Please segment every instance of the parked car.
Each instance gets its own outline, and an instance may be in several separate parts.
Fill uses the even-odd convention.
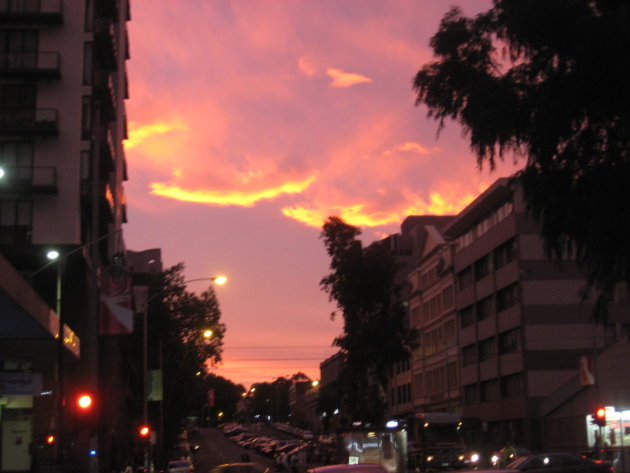
[[[193,464],[188,460],[170,460],[167,465],[167,473],[192,473],[194,470]]]
[[[479,470],[470,470],[471,473],[517,473],[521,472],[534,473],[612,473],[613,469],[608,465],[601,463],[597,463],[590,459],[566,453],[543,453],[541,454],[521,456],[504,468],[499,469]]]
[[[235,463],[223,464],[215,467],[210,470],[210,473],[268,473],[270,469],[263,465],[253,462],[243,462],[239,463]]]
[[[330,465],[309,469],[307,473],[387,473],[387,470],[382,465],[362,463],[364,464],[340,464]]]

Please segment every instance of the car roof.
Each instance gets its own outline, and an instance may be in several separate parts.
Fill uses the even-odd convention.
[[[311,473],[369,473],[386,472],[385,468],[381,465],[364,463],[365,464],[341,464],[318,467],[308,470]]]

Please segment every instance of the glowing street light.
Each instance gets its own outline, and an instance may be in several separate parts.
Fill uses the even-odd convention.
[[[212,280],[218,285],[224,285],[227,281],[227,277],[223,275],[222,275],[212,278]]]
[[[210,329],[206,329],[203,333],[203,337],[207,339],[212,337],[213,333],[214,332]]]

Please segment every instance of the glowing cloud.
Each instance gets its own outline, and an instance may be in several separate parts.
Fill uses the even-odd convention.
[[[136,122],[130,122],[128,133],[129,137],[125,142],[125,149],[129,150],[141,144],[152,136],[165,134],[175,131],[188,130],[188,125],[180,121],[174,121],[169,123],[165,122],[160,122],[147,125],[138,126]]]
[[[326,70],[327,74],[334,80],[331,84],[332,87],[343,88],[350,87],[357,84],[362,83],[367,83],[372,82],[372,79],[367,77],[360,74],[352,73],[347,73],[342,70],[338,69],[329,68]]]
[[[307,188],[315,181],[316,177],[311,177],[299,182],[289,182],[276,187],[250,192],[231,190],[226,191],[204,190],[187,190],[176,186],[172,186],[162,183],[151,183],[152,194],[177,200],[219,206],[236,206],[251,207],[259,201],[272,199],[285,194],[294,194],[302,192]]]
[[[318,73],[320,68],[316,61],[309,57],[303,56],[298,61],[298,70],[308,77],[315,77]]]

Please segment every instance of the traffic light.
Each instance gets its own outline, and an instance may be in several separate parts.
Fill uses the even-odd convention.
[[[93,405],[93,399],[91,394],[87,393],[83,393],[77,396],[77,398],[76,403],[78,408],[83,411],[86,412],[90,411]]]
[[[150,427],[147,425],[141,425],[138,429],[138,433],[141,439],[147,439],[150,437],[151,431]]]
[[[56,438],[54,434],[48,434],[47,436],[46,434],[45,441],[46,445],[52,446],[55,444],[56,440]]]
[[[607,426],[606,425],[606,409],[603,407],[597,407],[592,415],[593,419],[593,423],[601,427]]]

